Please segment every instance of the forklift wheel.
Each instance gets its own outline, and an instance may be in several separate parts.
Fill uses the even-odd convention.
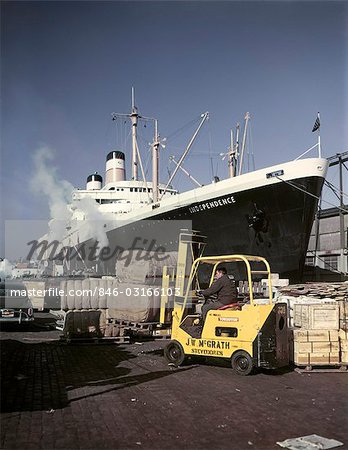
[[[239,375],[249,375],[253,369],[253,362],[251,356],[245,351],[241,350],[234,353],[231,360],[232,369]]]
[[[175,364],[173,365],[178,366],[183,363],[185,358],[185,354],[182,346],[179,342],[175,341],[172,341],[168,343],[168,344],[164,349],[164,355],[168,363]]]

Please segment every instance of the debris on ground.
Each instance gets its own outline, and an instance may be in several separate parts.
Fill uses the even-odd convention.
[[[28,378],[28,377],[22,374],[19,374],[14,377],[14,378],[19,381],[23,380]]]
[[[277,442],[278,445],[284,448],[288,448],[290,450],[326,450],[340,446],[345,445],[341,442],[333,439],[330,439],[316,435],[315,433],[311,435],[289,439],[281,442]]]

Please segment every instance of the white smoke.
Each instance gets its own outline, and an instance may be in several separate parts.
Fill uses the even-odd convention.
[[[14,266],[6,259],[0,261],[0,279],[3,280],[6,278],[12,278],[13,276],[13,272]]]
[[[99,242],[99,248],[106,247],[110,244],[109,243],[104,226],[105,222],[112,219],[111,215],[105,213],[101,213],[98,208],[97,204],[93,198],[81,198],[78,204],[78,208],[84,213],[85,217],[85,221],[83,222],[83,226],[79,226],[79,235],[80,243],[92,237]]]
[[[51,219],[49,222],[49,240],[57,240],[61,242],[67,234],[67,226],[72,226],[73,211],[69,206],[72,201],[71,195],[74,188],[69,181],[58,179],[57,170],[53,165],[54,153],[49,147],[43,147],[38,149],[34,155],[34,159],[35,173],[31,183],[31,187],[34,193],[43,195],[47,198],[50,212]],[[92,238],[99,242],[99,249],[109,244],[104,225],[105,221],[111,219],[111,216],[101,213],[98,208],[98,205],[93,198],[83,198],[74,204],[83,213],[85,220],[74,220],[75,230],[79,237],[79,243]]]
[[[53,165],[54,155],[53,151],[47,147],[43,147],[38,149],[34,155],[34,161],[35,173],[31,183],[31,189],[36,194],[46,196],[50,212],[49,233],[49,239],[61,241],[66,231],[66,226],[71,217],[71,212],[68,208],[68,204],[71,200],[71,194],[74,188],[72,184],[65,180],[59,180],[56,169]]]

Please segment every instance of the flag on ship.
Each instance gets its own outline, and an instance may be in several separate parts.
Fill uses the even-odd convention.
[[[312,132],[314,132],[320,128],[320,120],[319,111],[318,114],[312,130]]]

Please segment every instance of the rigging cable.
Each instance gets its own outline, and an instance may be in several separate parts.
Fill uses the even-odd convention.
[[[280,176],[275,176],[277,179],[291,186],[308,195],[318,200],[319,201],[320,199],[321,198],[301,188],[295,184],[289,181],[284,180],[279,177]],[[347,214],[348,210],[347,208],[342,208],[339,206],[333,204],[323,199],[322,200],[322,201],[329,205],[334,207],[343,212]]]
[[[211,165],[211,169],[212,173],[211,176],[213,180],[214,178],[214,170],[213,166],[212,147],[212,138],[210,121],[208,118],[208,147],[208,159],[210,159]]]
[[[329,267],[334,272],[341,274],[345,274],[345,272],[340,271],[336,268],[330,264],[321,257],[317,255],[316,255],[315,251],[311,250],[308,250],[308,252],[312,254],[314,257],[323,262],[324,262],[325,266]],[[315,267],[314,265],[313,267]],[[325,267],[324,268],[325,270]]]
[[[146,139],[139,130],[137,138],[139,142],[140,140],[144,145],[145,143],[144,147],[149,147],[147,151],[147,156],[145,162],[145,169],[144,171],[146,176],[147,176],[149,172],[149,168],[151,159],[151,144],[148,143],[149,139]]]
[[[111,145],[109,142],[109,135],[111,134],[110,131],[112,126],[111,122],[108,121],[108,123],[106,127],[105,135],[105,139],[107,147]]]
[[[348,209],[335,205],[325,200],[321,197],[319,197],[301,188],[293,183],[290,182],[282,179],[278,176],[276,176],[277,179],[297,189],[306,194],[310,195],[311,197],[315,198],[320,202],[324,202],[332,206],[345,213],[348,212]],[[343,273],[334,268],[324,260],[318,256],[317,257],[317,253],[311,250],[308,250],[315,256],[335,271],[339,273]]]
[[[175,131],[171,134],[167,136],[167,140],[170,139],[174,139],[178,135],[184,131],[185,129],[190,127],[194,125],[192,124],[198,123],[201,118],[201,116],[197,116],[199,117],[192,120]]]
[[[166,143],[167,147],[170,140],[174,140],[174,137],[178,137],[183,131],[187,129],[201,120],[203,115],[201,115],[197,117],[198,118],[192,120],[171,134],[167,136],[166,141]],[[182,175],[183,174],[179,173],[176,175],[177,179],[177,184],[179,184],[181,177],[182,179]],[[182,149],[181,145],[180,147],[176,147],[176,148],[181,150]],[[190,154],[187,158],[188,161],[191,156]],[[175,148],[175,147],[169,144],[171,148]],[[171,163],[170,159],[168,163]],[[167,167],[169,167],[168,164]]]
[[[253,171],[257,170],[254,168],[256,167],[255,164],[254,149],[254,145],[252,135],[252,120],[250,120],[249,124],[248,135],[250,144],[251,154],[251,159],[252,169]]]
[[[338,198],[339,199],[340,199],[339,196],[340,195],[347,197],[348,197],[348,194],[345,193],[335,186],[330,182],[326,180],[325,179],[325,184],[329,187]]]

